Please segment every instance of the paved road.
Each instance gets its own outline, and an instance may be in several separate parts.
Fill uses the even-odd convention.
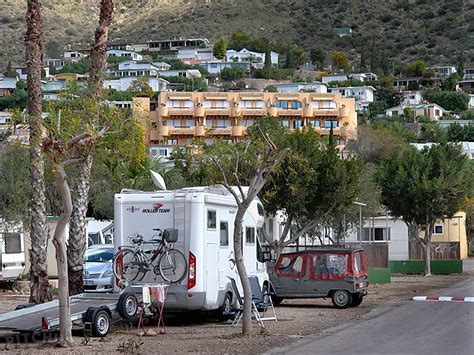
[[[369,313],[367,320],[356,324],[348,324],[327,330],[323,334],[306,338],[287,348],[274,349],[271,354],[336,354],[340,353],[349,354],[474,354],[474,303],[440,302],[417,302],[413,301],[402,306],[379,308]],[[474,276],[451,289],[435,294],[442,296],[474,296]]]

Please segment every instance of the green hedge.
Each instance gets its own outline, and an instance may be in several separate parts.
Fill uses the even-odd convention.
[[[391,281],[391,272],[390,268],[369,268],[367,269],[368,275],[368,279],[369,283],[375,284],[379,284],[390,283]]]
[[[390,261],[389,264],[392,273],[417,274],[424,274],[424,260],[407,260],[405,261]],[[431,260],[431,274],[445,274],[462,273],[463,267],[462,260]]]

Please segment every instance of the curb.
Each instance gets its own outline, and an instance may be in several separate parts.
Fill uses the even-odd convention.
[[[456,296],[453,297],[449,296],[416,296],[412,298],[415,301],[428,301],[449,302],[473,302],[474,304],[474,297],[470,297]]]

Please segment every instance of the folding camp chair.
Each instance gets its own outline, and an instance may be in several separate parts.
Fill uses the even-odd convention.
[[[268,292],[263,293],[260,287],[258,278],[254,276],[249,277],[252,293],[252,302],[254,303],[255,307],[262,314],[259,314],[262,321],[269,320],[273,320],[278,321],[276,315],[273,303],[271,297],[272,293]],[[273,316],[265,317],[265,314],[268,309],[271,309]]]
[[[243,300],[237,287],[236,280],[230,277],[229,278],[231,282],[235,298],[237,299],[238,303],[237,313],[236,314],[234,319],[232,323],[235,326],[239,323],[242,318],[243,314],[244,301]],[[254,318],[260,326],[264,328],[264,325],[257,308],[255,303],[252,300],[251,312],[252,310],[252,318]]]

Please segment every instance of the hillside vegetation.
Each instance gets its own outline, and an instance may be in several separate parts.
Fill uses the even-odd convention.
[[[265,37],[277,42],[290,42],[308,49],[320,47],[328,51],[339,50],[348,51],[352,60],[359,60],[361,54],[376,52],[383,57],[390,57],[405,61],[420,57],[427,59],[429,64],[452,64],[463,50],[466,63],[474,63],[474,3],[469,0],[387,0],[383,1],[373,0],[118,0],[115,20],[111,36],[113,40],[134,42],[173,37],[200,36],[213,40],[221,36],[228,37],[234,32],[243,30],[254,36]],[[65,45],[70,44],[81,47],[88,46],[97,21],[99,0],[43,0],[45,47],[48,56],[57,56]],[[0,66],[9,59],[18,64],[23,62],[24,13],[26,1],[12,0],[2,0],[0,15]],[[340,38],[332,32],[332,27],[352,27],[353,36]]]

